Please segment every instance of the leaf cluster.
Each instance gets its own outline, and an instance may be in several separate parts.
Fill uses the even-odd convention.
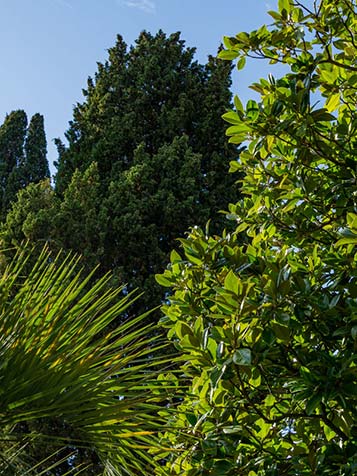
[[[357,455],[356,440],[357,424],[356,403],[357,273],[356,234],[357,216],[355,142],[356,130],[356,5],[350,0],[311,2],[280,0],[278,12],[270,12],[274,22],[255,31],[227,38],[220,58],[237,60],[238,69],[243,69],[246,59],[257,58],[284,64],[287,72],[279,79],[271,75],[252,84],[252,89],[260,95],[258,100],[249,100],[244,106],[237,96],[234,109],[223,116],[230,125],[226,133],[232,143],[247,142],[247,148],[231,166],[231,172],[239,172],[243,199],[230,205],[226,217],[235,224],[235,232],[213,235],[195,228],[182,243],[182,252],[172,255],[170,267],[156,279],[175,293],[163,308],[162,324],[169,329],[169,335],[188,360],[181,370],[191,384],[190,391],[182,402],[177,422],[179,433],[172,438],[182,453],[173,456],[167,467],[170,474],[255,475],[353,475],[356,471]]]

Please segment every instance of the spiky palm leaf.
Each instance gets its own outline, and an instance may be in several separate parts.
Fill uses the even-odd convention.
[[[103,463],[104,473],[122,475],[151,474],[154,464],[148,450],[156,445],[156,434],[160,427],[160,421],[157,415],[160,397],[156,376],[157,368],[164,360],[154,355],[162,345],[153,334],[153,326],[148,325],[144,316],[122,321],[121,325],[115,326],[119,316],[124,314],[133,298],[130,294],[122,298],[122,289],[108,288],[109,275],[103,278],[86,291],[91,275],[84,278],[78,268],[78,257],[53,257],[44,249],[29,274],[24,273],[30,255],[27,250],[18,253],[0,276],[0,421],[2,436],[0,447],[0,474],[26,474],[26,446],[37,448],[46,445],[51,448],[67,446],[75,452],[82,447],[95,452]],[[55,435],[39,431],[39,426],[61,428]],[[27,474],[53,474],[34,471]]]

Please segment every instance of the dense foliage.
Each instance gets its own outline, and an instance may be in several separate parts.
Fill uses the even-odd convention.
[[[38,113],[32,116],[27,132],[24,149],[25,149],[25,160],[24,169],[25,180],[24,185],[31,183],[37,183],[46,178],[50,178],[50,173],[47,158],[47,143],[44,128],[44,117]]]
[[[23,474],[32,461],[55,449],[62,460],[52,474],[74,473],[73,465],[82,466],[83,474],[146,474],[192,476],[296,476],[311,475],[352,476],[357,473],[357,341],[357,168],[356,163],[357,7],[354,0],[279,0],[271,25],[225,38],[221,59],[237,61],[238,70],[256,58],[283,65],[286,73],[258,80],[251,87],[259,97],[244,104],[236,97],[234,110],[224,112],[229,104],[230,64],[211,58],[205,67],[193,61],[193,52],[175,35],[142,33],[130,51],[120,37],[93,79],[89,79],[84,103],[77,105],[67,135],[68,147],[58,142],[60,155],[55,191],[47,180],[22,189],[7,218],[5,240],[46,240],[52,248],[80,249],[86,266],[101,261],[104,270],[114,267],[115,279],[128,281],[128,287],[111,290],[108,275],[86,292],[92,275],[83,281],[70,257],[63,262],[44,253],[26,279],[28,256],[19,255],[1,274],[0,305],[2,331],[0,335],[3,439],[0,462],[2,474]],[[171,264],[156,280],[168,290],[161,323],[182,355],[181,368],[166,375],[161,367],[165,358],[152,358],[160,344],[142,316],[116,327],[120,311],[126,313],[129,296],[119,299],[136,285],[147,291],[145,306],[159,301],[163,294],[150,276],[161,269],[174,242],[191,225],[201,225],[229,202],[226,232],[218,219],[204,230],[196,226],[181,242],[181,252],[171,251]],[[40,117],[28,131],[25,114],[17,110],[0,129],[0,152],[3,192],[13,169],[30,157],[45,157],[45,140],[31,141],[29,132],[42,129]],[[231,124],[226,133],[233,148],[226,146],[219,115]],[[164,405],[161,392],[175,387],[171,405]],[[238,159],[235,145],[248,144]],[[231,160],[231,175],[225,174],[225,161]],[[45,471],[45,463],[32,470],[34,474]],[[236,178],[244,198],[237,196]],[[163,447],[158,449],[158,431]],[[58,458],[49,455],[50,464]]]
[[[54,256],[44,249],[27,278],[24,271],[31,254],[28,250],[20,252],[9,265],[3,267],[0,279],[0,350],[1,360],[0,373],[1,389],[0,410],[1,432],[0,455],[0,474],[12,476],[35,475],[124,475],[151,474],[155,469],[155,461],[149,450],[157,451],[159,447],[156,435],[162,424],[157,414],[166,395],[163,391],[168,387],[163,379],[157,380],[157,369],[166,363],[156,354],[163,344],[153,335],[153,326],[143,324],[145,316],[139,316],[118,326],[111,326],[133,301],[133,296],[120,297],[121,288],[114,289],[108,288],[109,275],[102,278],[89,291],[85,291],[91,275],[83,277],[76,257],[68,255],[64,261],[60,256]]]
[[[1,189],[0,204],[0,209],[1,217],[4,218],[12,202],[15,201],[17,192],[31,183],[36,183],[50,176],[46,154],[47,150],[43,116],[37,113],[31,119],[29,126],[26,113],[22,110],[18,110],[12,112],[6,116],[4,123],[0,126],[0,185]]]
[[[279,10],[270,12],[274,24],[226,38],[222,59],[237,59],[238,69],[242,69],[247,59],[264,59],[286,66],[286,75],[261,79],[251,86],[259,97],[244,104],[236,97],[235,109],[223,116],[231,125],[226,132],[232,143],[247,142],[247,148],[231,166],[232,172],[238,171],[244,176],[241,182],[244,198],[229,206],[228,218],[235,223],[235,232],[214,235],[196,228],[182,243],[182,253],[172,252],[170,267],[156,279],[162,284],[172,288],[174,294],[163,308],[163,324],[187,360],[181,369],[184,381],[191,385],[171,422],[178,429],[171,441],[176,449],[166,469],[166,475],[295,475],[354,475],[357,471],[357,361],[357,164],[356,160],[357,94],[357,7],[353,0],[324,0],[312,2],[279,0]]]
[[[229,162],[237,157],[237,147],[228,145],[224,136],[224,125],[219,117],[230,107],[231,64],[211,57],[205,66],[194,61],[194,48],[186,48],[178,33],[167,36],[161,31],[154,36],[146,32],[141,33],[134,47],[128,49],[122,38],[118,37],[116,45],[110,49],[108,61],[99,65],[94,78],[89,78],[84,102],[75,107],[72,121],[66,135],[68,146],[58,141],[59,156],[55,195],[51,192],[49,184],[42,184],[23,191],[7,218],[6,232],[7,240],[20,242],[24,238],[49,241],[52,248],[74,249],[84,255],[85,263],[90,267],[100,262],[102,271],[113,270],[118,283],[127,282],[130,288],[138,287],[146,292],[141,305],[146,308],[159,304],[162,297],[160,289],[152,275],[163,270],[168,260],[168,253],[176,244],[176,238],[183,235],[190,225],[202,225],[212,216],[213,227],[222,219],[218,212],[229,202],[236,199],[238,187],[234,185],[235,179],[227,174]],[[39,198],[44,194],[43,207]]]

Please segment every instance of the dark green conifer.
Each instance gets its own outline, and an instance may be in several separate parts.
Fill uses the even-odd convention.
[[[17,192],[29,184],[49,177],[49,169],[46,156],[47,155],[43,116],[35,113],[30,122],[29,128],[27,128],[27,116],[24,110],[16,110],[7,115],[4,122],[0,128],[0,176],[1,198],[1,215],[4,219],[11,203],[16,199]]]
[[[109,50],[109,59],[103,64],[98,62],[98,70],[93,79],[89,77],[87,89],[84,91],[85,101],[75,107],[73,117],[66,135],[69,145],[66,149],[59,141],[59,158],[57,165],[56,187],[58,192],[63,193],[76,169],[85,170],[91,162],[96,162],[102,179],[106,179],[130,167],[136,147],[143,142],[145,151],[151,154],[156,154],[162,145],[172,142],[175,137],[185,135],[189,137],[189,144],[195,152],[204,153],[204,164],[210,165],[208,155],[219,151],[224,169],[235,154],[234,147],[227,153],[227,147],[221,137],[222,128],[220,116],[230,105],[230,66],[211,58],[206,66],[194,60],[195,48],[186,48],[178,32],[167,37],[161,30],[154,36],[144,31],[140,35],[135,45],[128,49],[121,36],[118,36],[116,45]],[[207,115],[208,105],[214,103],[215,112]],[[223,84],[218,84],[223,77]],[[215,142],[219,136],[219,143]]]
[[[0,128],[0,175],[1,197],[1,215],[4,216],[8,208],[10,203],[15,197],[17,192],[21,187],[21,174],[18,173],[18,169],[23,166],[24,160],[24,146],[27,124],[27,118],[26,113],[22,110],[16,110],[7,115],[3,123]]]
[[[50,177],[49,167],[47,159],[47,144],[44,126],[44,119],[42,115],[37,112],[31,119],[28,129],[25,144],[25,179],[27,183],[36,183],[46,178]]]
[[[162,297],[152,275],[163,270],[168,259],[168,251],[177,245],[176,237],[183,237],[188,228],[195,225],[202,226],[212,216],[212,230],[225,218],[218,211],[227,208],[228,202],[237,200],[238,189],[228,172],[229,162],[237,157],[237,147],[226,144],[221,116],[230,106],[231,66],[210,56],[206,65],[200,64],[194,59],[195,49],[186,47],[178,32],[168,36],[160,30],[155,36],[144,31],[130,49],[119,35],[115,46],[109,50],[108,61],[98,64],[98,69],[93,78],[89,78],[82,103],[76,105],[66,136],[68,146],[57,140],[59,155],[57,166],[56,191],[63,204],[52,215],[51,235],[56,237],[56,245],[80,252],[90,265],[101,263],[101,273],[112,269],[119,282],[127,282],[129,288],[138,287],[145,291],[144,308],[159,304]]]

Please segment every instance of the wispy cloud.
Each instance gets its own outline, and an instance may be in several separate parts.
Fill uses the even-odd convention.
[[[120,3],[126,6],[131,8],[135,8],[143,11],[147,13],[155,13],[156,9],[155,1],[151,0],[121,0]]]
[[[68,8],[73,9],[73,5],[67,0],[53,0],[56,4],[62,7],[64,7]]]

